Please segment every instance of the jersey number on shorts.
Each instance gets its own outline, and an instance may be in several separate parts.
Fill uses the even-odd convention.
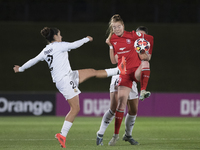
[[[76,87],[75,83],[72,81],[70,81],[70,85],[72,85],[72,89],[75,89]]]
[[[50,71],[54,70],[53,69],[53,67],[51,67],[51,65],[53,61],[53,55],[47,55],[47,60],[49,67]]]
[[[117,86],[119,82],[119,79],[116,79],[114,85]]]

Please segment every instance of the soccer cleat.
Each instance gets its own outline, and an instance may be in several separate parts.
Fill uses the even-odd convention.
[[[100,146],[104,145],[103,144],[103,135],[101,135],[97,133],[96,144]]]
[[[126,136],[124,133],[123,138],[124,139],[122,140],[127,141],[132,145],[138,145],[140,144],[131,137],[133,136]]]
[[[142,101],[146,98],[148,98],[151,94],[149,91],[143,90],[140,92],[140,97],[138,98]]]
[[[58,132],[55,136],[55,137],[59,142],[62,148],[66,148],[65,144],[66,140],[66,137],[63,136],[59,133]]]
[[[108,145],[111,146],[115,146],[116,143],[119,139],[119,134],[114,134],[112,138],[109,142]]]
[[[119,71],[120,69],[120,74],[123,75],[127,74],[126,73],[126,61],[124,56],[122,56],[122,61],[118,67]]]

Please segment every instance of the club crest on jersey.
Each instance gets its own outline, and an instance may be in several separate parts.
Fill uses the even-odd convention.
[[[126,39],[127,44],[130,44],[131,42],[131,40],[130,39]]]
[[[136,32],[136,33],[140,38],[141,34],[140,32]]]
[[[116,43],[118,42],[114,42],[114,45],[118,44]]]

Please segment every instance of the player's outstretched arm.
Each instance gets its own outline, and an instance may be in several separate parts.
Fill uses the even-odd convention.
[[[67,43],[67,44],[68,49],[72,50],[70,49],[76,49],[80,47],[85,43],[89,42],[90,40],[90,42],[94,40],[93,39],[91,36],[87,36],[87,37],[81,39],[73,42]]]

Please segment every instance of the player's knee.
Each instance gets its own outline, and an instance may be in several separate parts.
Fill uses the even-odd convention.
[[[80,110],[80,106],[76,105],[78,106],[74,106],[70,108],[72,109],[70,110],[73,114],[77,115],[78,114]]]
[[[126,100],[125,96],[121,96],[120,98],[119,96],[119,100],[118,109],[123,110],[125,110],[126,104]]]
[[[128,111],[129,115],[136,115],[137,114],[137,110],[130,110]]]
[[[80,106],[77,106],[76,109],[76,110],[77,115],[80,111]]]

